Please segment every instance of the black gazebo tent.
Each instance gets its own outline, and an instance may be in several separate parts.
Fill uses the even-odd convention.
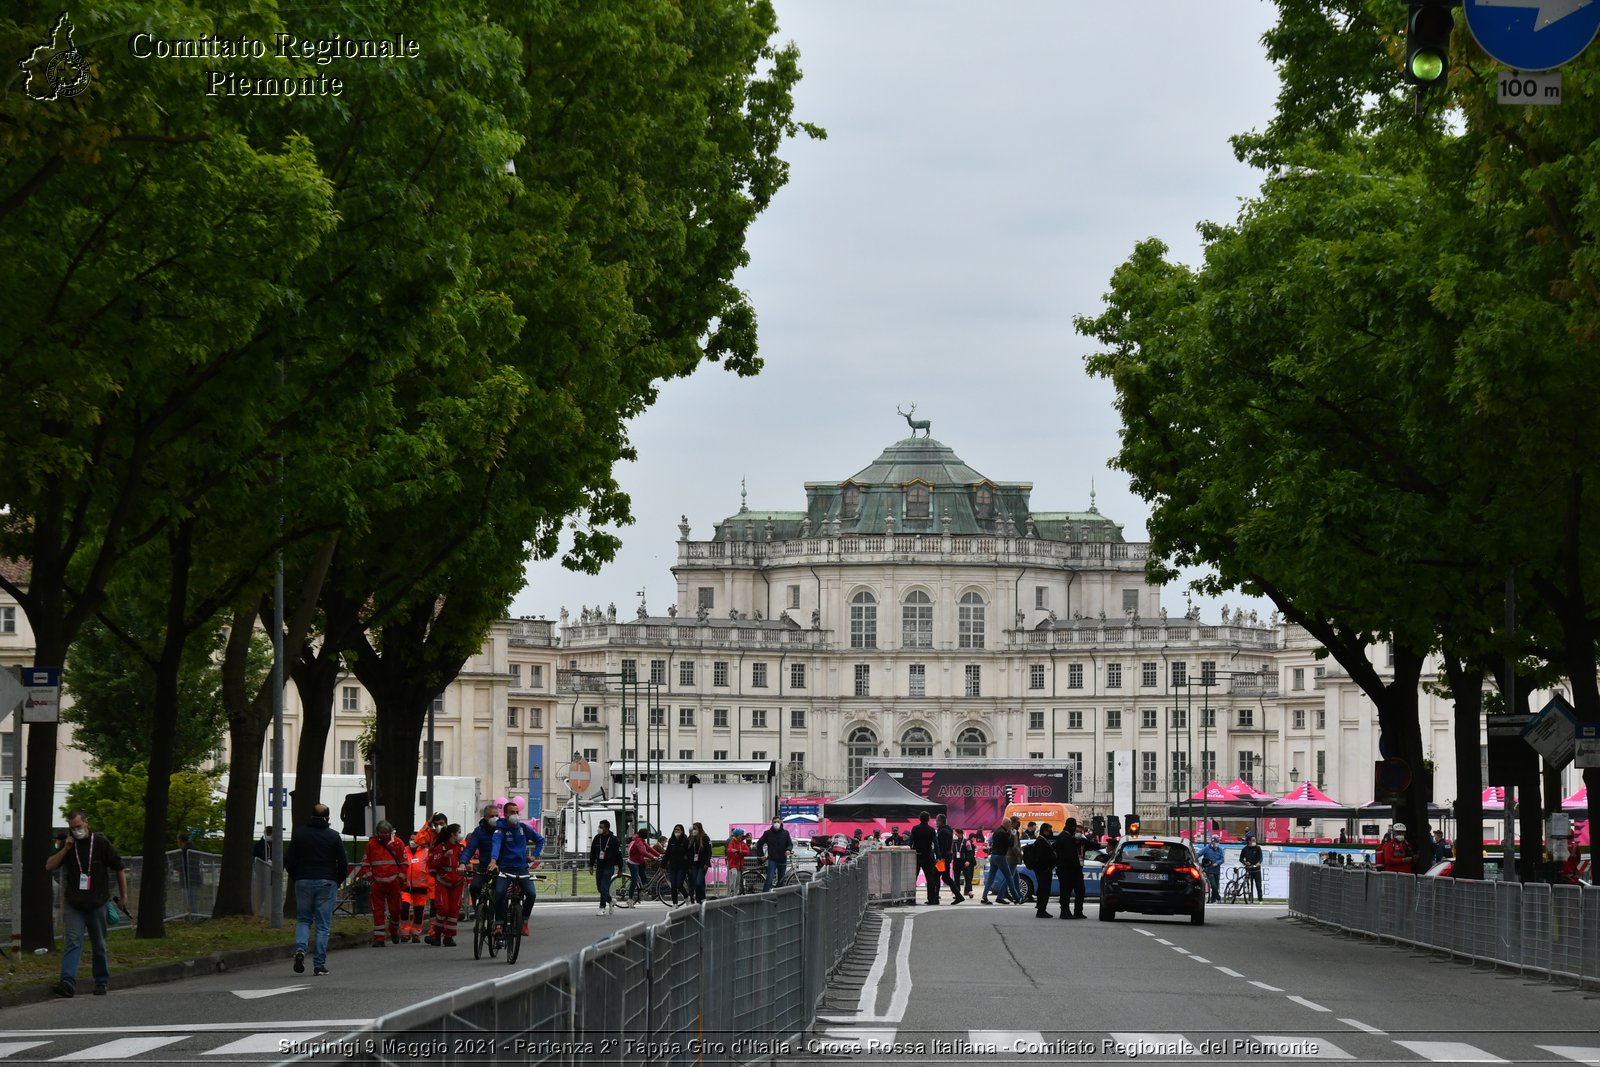
[[[947,812],[947,805],[924,797],[908,789],[884,771],[878,771],[854,791],[843,797],[824,803],[822,813],[825,818],[849,821],[864,821],[876,819],[914,819],[923,810],[934,816]]]

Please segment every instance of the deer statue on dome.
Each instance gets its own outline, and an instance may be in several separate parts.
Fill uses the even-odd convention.
[[[927,438],[930,432],[931,420],[916,420],[911,417],[916,412],[916,404],[912,403],[910,412],[902,412],[897,405],[896,412],[905,418],[912,432],[912,437],[915,438],[917,429],[923,431],[923,437]]]

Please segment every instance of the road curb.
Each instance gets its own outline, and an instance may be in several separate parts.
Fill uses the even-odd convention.
[[[289,959],[294,955],[293,928],[286,930],[286,943],[244,949],[220,951],[204,956],[145,967],[111,975],[111,991],[171,982]],[[44,1002],[57,999],[51,990],[54,981],[43,984],[0,993],[0,1008]],[[370,936],[335,933],[330,936],[329,951],[359,947],[370,943]],[[86,982],[80,978],[78,996],[92,995],[92,977]]]

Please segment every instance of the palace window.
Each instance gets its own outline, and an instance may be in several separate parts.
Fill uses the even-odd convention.
[[[933,612],[932,602],[927,593],[917,590],[908,594],[902,605],[902,646],[906,648],[932,648]]]

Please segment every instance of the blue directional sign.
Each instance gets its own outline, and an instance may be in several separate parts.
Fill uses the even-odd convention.
[[[1521,71],[1548,70],[1570,62],[1587,48],[1600,28],[1600,0],[1465,0],[1464,7],[1467,24],[1480,47],[1492,58],[1508,67]]]

